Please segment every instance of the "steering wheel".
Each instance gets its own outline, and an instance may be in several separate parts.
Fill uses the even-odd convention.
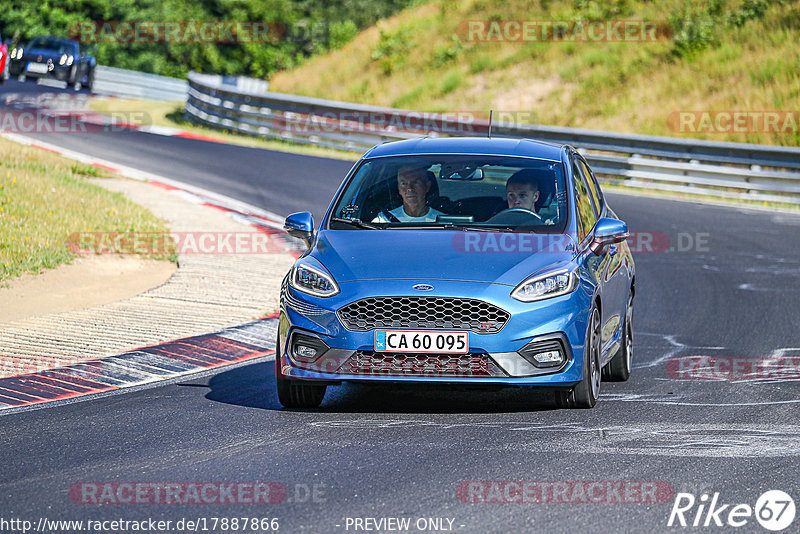
[[[522,208],[509,208],[501,211],[490,218],[486,223],[499,224],[508,224],[512,225],[525,226],[530,224],[543,223],[544,221],[543,217],[536,213],[530,210]],[[529,222],[524,219],[535,218],[535,222]]]

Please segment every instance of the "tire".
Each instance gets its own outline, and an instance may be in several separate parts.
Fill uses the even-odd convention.
[[[555,400],[557,405],[562,408],[572,408],[589,409],[595,406],[599,397],[601,380],[600,355],[600,333],[601,325],[599,309],[594,305],[590,311],[584,350],[583,373],[581,381],[570,390],[566,391],[555,390]]]
[[[280,371],[280,346],[276,341],[275,375],[276,381],[276,388],[279,401],[285,408],[318,408],[322,402],[327,389],[327,385],[312,385],[299,382],[301,381],[284,379]]]
[[[622,341],[621,346],[603,370],[603,380],[623,382],[629,379],[631,372],[633,352],[633,295],[629,295],[623,327]]]
[[[85,87],[90,93],[93,92],[94,78],[95,73],[94,69],[92,69],[88,72],[87,76],[87,80],[85,86]]]

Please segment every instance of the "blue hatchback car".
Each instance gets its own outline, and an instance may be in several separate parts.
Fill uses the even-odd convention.
[[[285,407],[319,407],[328,386],[348,382],[384,383],[387,388],[399,382],[542,387],[553,391],[559,407],[592,408],[599,397],[601,379],[626,381],[631,373],[635,268],[627,242],[628,228],[609,207],[588,164],[574,148],[524,139],[491,138],[425,138],[382,144],[371,149],[355,164],[338,190],[321,224],[316,229],[310,212],[296,213],[286,218],[285,229],[308,244],[308,249],[297,261],[283,282],[276,356],[276,377],[279,400]]]

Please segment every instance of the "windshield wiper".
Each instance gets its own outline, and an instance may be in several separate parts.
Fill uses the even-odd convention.
[[[401,229],[440,229],[449,230],[470,231],[493,232],[502,232],[513,231],[514,228],[502,226],[461,225],[450,223],[430,223],[428,224],[406,224],[390,226],[386,228]]]
[[[363,222],[359,219],[348,219],[333,217],[329,220],[332,222],[336,222],[346,224],[357,227],[357,228],[373,230],[380,230],[381,228],[368,223]]]
[[[460,225],[450,224],[445,226],[445,228],[450,229],[466,231],[494,232],[502,232],[513,231],[512,227],[498,226],[492,226],[470,225]]]

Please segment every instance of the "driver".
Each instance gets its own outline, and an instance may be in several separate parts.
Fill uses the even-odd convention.
[[[427,205],[427,194],[432,187],[430,174],[425,169],[418,166],[406,165],[398,169],[397,182],[399,193],[403,201],[402,205],[390,211],[382,211],[371,222],[383,223],[394,222],[435,222],[438,215],[445,214]]]

